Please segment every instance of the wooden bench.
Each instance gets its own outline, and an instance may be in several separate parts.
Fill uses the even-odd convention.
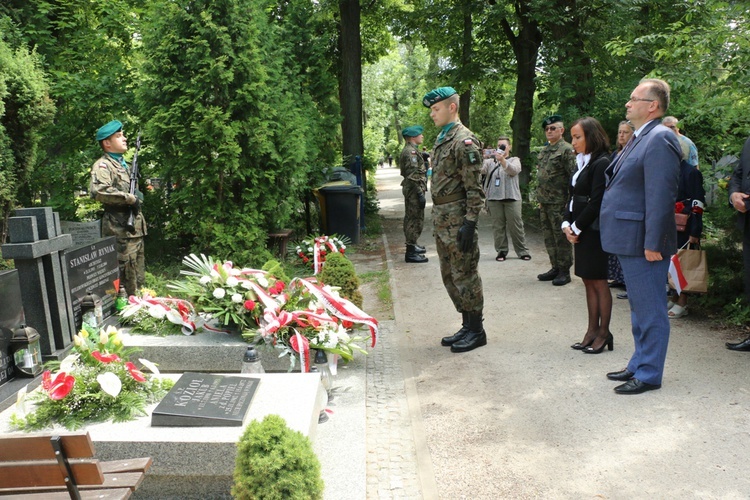
[[[293,231],[289,229],[282,229],[268,233],[269,242],[269,246],[272,248],[276,247],[278,243],[278,254],[282,259],[286,257],[287,253],[287,247],[288,241],[291,236]]]
[[[152,462],[151,457],[116,461],[102,462],[94,458],[94,447],[88,432],[63,435],[0,435],[0,497],[27,499],[101,499],[106,500],[127,499],[141,483]]]

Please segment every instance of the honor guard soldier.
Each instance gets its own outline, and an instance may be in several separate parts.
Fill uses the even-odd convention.
[[[575,154],[571,145],[562,138],[565,129],[560,115],[551,115],[542,122],[548,144],[539,154],[537,176],[538,181],[537,200],[540,206],[540,219],[546,249],[552,266],[550,270],[537,276],[539,281],[552,281],[554,286],[562,286],[571,282],[570,273],[573,258],[571,245],[560,228],[564,218],[565,205],[569,197],[569,185],[573,174],[576,170]]]
[[[434,145],[432,159],[432,191],[434,232],[443,283],[455,307],[462,315],[462,327],[453,335],[442,338],[441,345],[450,346],[452,352],[465,352],[487,344],[487,340],[483,325],[483,293],[482,282],[478,272],[479,249],[476,228],[479,213],[484,205],[484,195],[479,177],[482,164],[481,144],[470,130],[459,121],[459,96],[452,87],[440,87],[423,96],[423,104],[431,110],[430,115],[440,132]]]
[[[105,209],[102,221],[102,237],[115,236],[121,284],[129,295],[134,295],[137,289],[143,286],[145,278],[144,237],[147,233],[146,223],[141,211],[142,193],[136,189],[134,194],[130,194],[131,171],[123,156],[127,149],[127,140],[122,131],[123,126],[120,121],[114,120],[97,129],[96,138],[103,151],[103,155],[94,163],[91,169],[90,196],[101,203]],[[127,224],[132,215],[132,225]]]
[[[419,146],[423,141],[423,127],[414,125],[403,129],[402,135],[406,143],[401,153],[399,160],[400,174],[404,178],[401,184],[405,207],[405,213],[403,227],[406,243],[405,261],[415,263],[426,263],[429,259],[424,255],[426,249],[416,243],[422,232],[424,223],[425,193],[427,189],[426,182],[426,169],[423,157],[419,150]]]

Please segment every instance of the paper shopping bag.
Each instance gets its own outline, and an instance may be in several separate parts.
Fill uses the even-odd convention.
[[[702,293],[706,293],[708,286],[708,272],[706,252],[703,250],[684,247],[679,249],[676,255],[679,261],[681,270],[687,284],[681,287],[683,292]],[[669,282],[670,287],[677,289],[670,275]]]

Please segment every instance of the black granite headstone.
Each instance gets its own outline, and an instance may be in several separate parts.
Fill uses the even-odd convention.
[[[71,235],[74,247],[78,247],[95,243],[101,238],[101,220],[95,220],[97,221],[86,222],[64,221],[60,221],[61,229],[62,233]]]
[[[0,271],[0,386],[12,379],[14,374],[12,359],[9,353],[9,344],[13,334],[13,330],[25,323],[24,312],[21,301],[21,294],[19,282],[19,278],[17,270],[10,270],[6,271]]]
[[[114,303],[118,290],[117,283],[119,275],[115,237],[108,237],[90,245],[86,245],[66,252],[64,258],[66,266],[76,330],[80,329],[82,324],[81,311],[81,302],[88,292],[98,295],[102,300],[103,317],[107,318],[114,313]]]
[[[259,378],[228,376],[185,372],[152,413],[151,425],[166,427],[215,427],[242,426],[245,415],[260,381]]]

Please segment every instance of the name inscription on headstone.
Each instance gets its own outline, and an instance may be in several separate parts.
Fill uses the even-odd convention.
[[[153,411],[151,426],[241,426],[260,380],[256,378],[217,375],[187,372],[183,374],[170,391]]]
[[[82,324],[81,313],[81,300],[90,292],[99,296],[102,300],[103,317],[107,317],[114,313],[114,301],[118,292],[115,288],[115,283],[119,278],[119,271],[115,237],[108,237],[90,245],[86,245],[66,252],[65,257],[73,309],[76,322],[76,329],[80,329]]]
[[[97,220],[95,221],[87,222],[65,221],[60,221],[61,231],[65,234],[70,234],[72,238],[74,247],[93,244],[97,242],[101,237],[101,220]]]

